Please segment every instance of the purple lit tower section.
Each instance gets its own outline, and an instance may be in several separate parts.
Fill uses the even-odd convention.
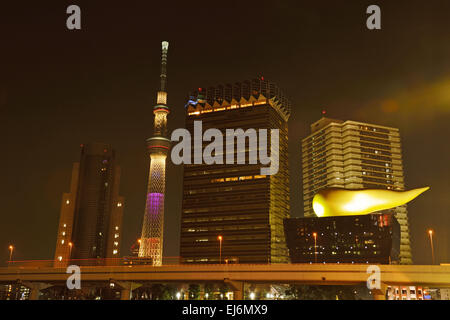
[[[162,266],[163,242],[165,180],[166,160],[170,145],[170,141],[167,136],[167,117],[169,110],[167,103],[166,80],[167,53],[169,43],[163,40],[162,45],[161,74],[161,87],[157,94],[157,104],[154,108],[154,134],[152,138],[147,139],[147,146],[150,158],[150,163],[148,183],[146,204],[141,237],[141,242],[139,250],[139,257],[146,258],[150,258],[154,266]]]

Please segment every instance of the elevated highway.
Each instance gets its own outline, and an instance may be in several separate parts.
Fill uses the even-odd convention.
[[[372,274],[368,264],[251,264],[189,265],[177,264],[179,265],[165,265],[156,267],[148,265],[118,266],[89,266],[81,267],[81,282],[85,284],[105,283],[116,282],[124,291],[122,297],[126,298],[129,294],[133,284],[138,286],[148,283],[177,282],[185,283],[228,282],[234,289],[235,297],[242,298],[243,283],[291,284],[292,283],[316,285],[354,285],[366,283],[368,279]],[[405,286],[409,285],[450,288],[450,265],[433,266],[423,265],[378,265],[380,290],[373,290],[375,297],[383,298],[386,286]],[[31,298],[37,297],[37,292],[45,286],[65,283],[70,274],[66,273],[66,267],[13,266],[0,269],[0,284],[22,283],[31,289]]]

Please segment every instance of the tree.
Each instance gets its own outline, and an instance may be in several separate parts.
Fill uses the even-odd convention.
[[[162,298],[164,287],[162,284],[153,284],[150,289],[152,300],[161,300]]]
[[[163,289],[162,298],[164,300],[172,300],[175,298],[177,290],[176,287],[166,284],[168,285],[164,285]]]
[[[292,299],[301,300],[334,300],[338,299],[343,300],[355,300],[356,297],[354,292],[355,288],[351,286],[321,286],[299,285],[290,285],[290,289],[286,290],[286,295],[292,297]]]
[[[226,299],[226,293],[231,290],[230,289],[229,285],[226,283],[221,283],[219,287],[219,291],[221,295],[221,299]]]
[[[189,287],[188,292],[189,290],[189,299],[198,300],[200,291],[200,286],[197,284],[190,284]]]
[[[209,299],[213,298],[214,289],[214,285],[211,283],[206,283],[204,286],[205,299]],[[206,298],[206,294],[208,294],[208,298]]]

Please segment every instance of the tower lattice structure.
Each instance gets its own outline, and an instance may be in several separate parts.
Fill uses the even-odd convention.
[[[154,133],[152,137],[147,139],[147,148],[150,158],[150,163],[146,201],[146,205],[143,223],[139,253],[139,257],[146,258],[150,258],[154,266],[162,266],[163,241],[164,215],[165,185],[166,160],[170,145],[170,140],[167,136],[167,117],[169,110],[167,103],[166,83],[167,77],[166,71],[168,47],[169,43],[163,40],[162,45],[161,74],[160,75],[161,82],[160,89],[157,94],[157,103],[153,110],[154,116]]]

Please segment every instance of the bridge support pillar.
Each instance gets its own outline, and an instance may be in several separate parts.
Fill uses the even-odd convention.
[[[22,285],[30,289],[29,300],[38,300],[40,291],[47,288],[53,286],[50,284],[38,282],[21,282]]]
[[[225,283],[229,284],[231,288],[233,291],[233,299],[236,300],[243,300],[244,298],[244,282],[242,281],[232,281],[225,279]]]
[[[116,281],[111,279],[110,282],[111,282],[118,286],[121,291],[121,300],[129,300],[131,299],[132,291],[142,286],[142,284],[134,282],[128,281]]]
[[[121,300],[130,300],[131,292],[129,289],[121,289]]]

